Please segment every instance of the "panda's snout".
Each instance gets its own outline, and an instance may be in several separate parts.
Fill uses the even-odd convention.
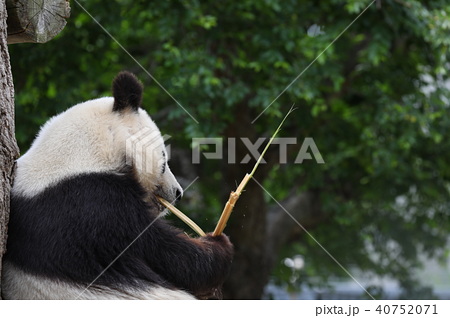
[[[183,194],[183,189],[173,174],[167,166],[167,168],[161,181],[160,179],[160,184],[157,188],[157,191],[161,197],[165,198],[168,202],[178,202],[182,198]]]

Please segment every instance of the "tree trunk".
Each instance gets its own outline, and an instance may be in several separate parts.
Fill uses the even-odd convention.
[[[269,278],[265,273],[269,272],[265,247],[267,242],[266,231],[266,217],[267,209],[264,199],[263,191],[254,181],[250,180],[235,207],[232,215],[224,232],[229,235],[235,246],[235,256],[233,261],[232,272],[224,287],[224,299],[259,299]],[[224,172],[226,183],[222,201],[226,203],[230,191],[235,189],[247,172],[252,170],[255,160],[251,160],[247,165],[238,163],[249,153],[246,147],[238,138],[247,137],[253,141],[258,137],[251,122],[253,117],[247,105],[242,105],[238,108],[238,113],[235,117],[235,121],[225,134],[228,138],[236,138],[236,164],[224,163]],[[265,169],[260,169],[255,173],[255,178],[263,180]],[[227,158],[228,154],[223,157]]]
[[[8,18],[7,22],[8,28],[8,44],[28,42],[39,43],[44,43],[50,40],[58,34],[63,29],[66,24],[66,20],[70,15],[70,9],[69,0],[6,0],[7,6]]]
[[[232,215],[224,232],[230,237],[235,246],[235,256],[230,277],[224,284],[223,292],[226,299],[260,299],[269,280],[272,272],[277,263],[282,247],[288,243],[304,234],[304,229],[311,229],[329,217],[321,208],[319,194],[313,191],[299,193],[294,184],[290,195],[280,203],[281,208],[276,202],[269,208],[265,201],[265,192],[262,185],[272,166],[278,162],[278,151],[268,151],[264,158],[267,163],[260,166],[254,176],[255,181],[250,180],[235,207]],[[249,151],[238,138],[242,136],[247,137],[253,142],[259,137],[251,124],[252,119],[251,110],[244,105],[239,105],[235,120],[225,134],[229,138],[236,138],[236,151],[235,156],[236,164],[224,163],[224,172],[226,183],[226,192],[222,194],[224,203],[228,199],[229,191],[234,190],[246,173],[252,170],[255,160],[251,160],[247,165],[238,163]],[[224,158],[227,158],[229,154],[225,153]],[[227,153],[228,147],[223,147]],[[258,150],[262,151],[263,146]]]
[[[0,0],[0,79],[1,83],[0,96],[0,281],[1,279],[1,259],[5,251],[7,234],[7,225],[9,217],[10,203],[10,190],[12,183],[14,168],[14,163],[19,153],[14,134],[14,91],[7,42],[6,8],[4,0]]]

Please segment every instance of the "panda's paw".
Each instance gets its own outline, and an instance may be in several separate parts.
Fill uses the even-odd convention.
[[[204,274],[205,280],[192,291],[195,296],[199,299],[221,299],[221,287],[230,272],[234,253],[233,245],[228,237],[223,234],[214,237],[211,232],[200,238],[199,241],[207,254],[207,256],[202,259],[207,260],[208,264],[204,267],[205,271]]]
[[[213,242],[220,242],[224,244],[231,245],[232,245],[228,236],[224,234],[216,235],[216,236],[211,233],[207,233],[203,238]]]
[[[217,236],[213,236],[212,233],[208,233],[207,235],[201,238],[208,246],[210,250],[214,256],[212,259],[214,259],[214,266],[220,275],[224,280],[231,270],[231,266],[234,254],[234,249],[233,245],[227,235],[222,234]]]
[[[205,237],[200,238],[205,241],[209,244],[220,250],[227,256],[232,258],[232,257],[234,253],[234,249],[233,245],[230,240],[229,237],[224,234],[219,235],[215,236],[211,233],[207,233]]]
[[[216,287],[202,293],[199,293],[195,295],[196,298],[200,300],[223,300],[222,287]]]

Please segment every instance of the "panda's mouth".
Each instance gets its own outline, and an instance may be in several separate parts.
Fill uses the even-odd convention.
[[[145,200],[149,205],[153,207],[153,211],[159,215],[163,214],[164,216],[168,211],[168,209],[159,201],[159,198],[161,197],[154,193],[152,193],[148,195]]]
[[[168,197],[166,193],[162,190],[162,187],[158,186],[156,190],[154,192],[155,202],[158,207],[158,210],[160,213],[166,210],[166,208],[161,202],[159,199],[160,198],[170,202],[171,201]]]
[[[176,197],[174,195],[167,191],[163,190],[164,189],[160,186],[157,186],[156,190],[154,191],[154,195],[157,197],[163,198],[165,200],[171,203],[171,204],[175,204],[176,201],[178,201]]]
[[[156,196],[156,204],[158,208],[159,213],[161,213],[165,211],[166,209],[167,208],[163,205],[162,204],[159,199],[159,196]]]

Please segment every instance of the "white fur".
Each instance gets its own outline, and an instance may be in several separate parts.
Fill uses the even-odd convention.
[[[136,168],[140,182],[147,191],[153,192],[158,184],[170,198],[175,199],[175,188],[182,192],[181,187],[167,165],[164,175],[159,174],[165,161],[162,152],[166,153],[163,139],[158,128],[145,111],[141,109],[136,113],[130,110],[125,110],[121,113],[111,111],[115,99],[111,97],[104,97],[79,104],[52,118],[43,126],[38,136],[27,153],[17,161],[18,168],[13,189],[14,194],[18,194],[28,197],[32,197],[44,190],[47,186],[55,184],[64,178],[82,173],[114,171],[118,171],[124,164],[123,160],[126,155],[126,163],[131,164]],[[151,136],[150,140],[146,139],[145,144],[127,149],[127,141],[132,143],[141,136]]]
[[[87,299],[94,300],[131,300],[135,299],[150,300],[194,300],[195,298],[189,293],[179,290],[172,290],[161,287],[152,287],[146,290],[130,289],[119,290],[101,286],[92,286],[88,289],[59,281],[41,277],[26,273],[5,261],[3,269],[3,274],[2,287],[4,299],[24,299],[28,300],[41,299],[54,300],[58,299],[63,300]]]

